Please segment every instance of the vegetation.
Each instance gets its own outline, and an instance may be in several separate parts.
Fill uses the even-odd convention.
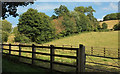
[[[12,24],[6,20],[0,20],[0,23],[2,23],[2,42],[7,42],[9,34],[11,33],[12,28]]]
[[[7,56],[2,56],[5,58],[3,59],[2,60],[2,67],[3,73],[6,72],[42,72],[43,74],[47,74],[44,72],[50,72],[45,70],[44,69],[32,67],[29,66],[18,62],[15,62],[8,60],[9,59],[5,57]],[[16,59],[14,58],[14,60],[18,60]]]
[[[99,28],[99,24],[97,20],[93,15],[93,11],[94,13],[95,11],[91,6],[87,7],[81,7],[83,6],[77,7],[75,7],[74,11],[70,12],[67,8],[66,6],[62,5],[58,8],[55,8],[54,11],[56,15],[57,16],[53,15],[50,17],[48,16],[44,13],[38,12],[38,11],[31,8],[26,12],[21,15],[20,16],[19,21],[17,28],[15,28],[13,29],[13,33],[19,32],[19,34],[15,34],[15,42],[26,42],[33,41],[31,42],[41,43],[39,44],[43,43],[48,42],[56,38],[58,38],[68,36],[76,33],[80,33],[86,31],[98,31],[100,27]],[[55,21],[56,19],[57,21],[58,19],[60,23],[56,23]],[[62,30],[58,32],[57,31],[60,27]],[[22,39],[24,36],[25,40],[23,39],[25,41],[22,41]],[[59,28],[54,25],[60,26]],[[17,30],[18,27],[18,31],[14,31]],[[60,21],[59,19],[61,19]],[[22,35],[23,37],[21,37]],[[85,15],[86,14],[88,15]],[[32,15],[34,16],[31,16]],[[25,19],[27,20],[24,20]]]
[[[103,19],[103,21],[112,20],[119,20],[120,18],[120,13],[113,13],[106,15]]]
[[[17,7],[22,6],[26,6],[30,4],[33,4],[35,2],[29,2],[28,0],[25,2],[1,2],[0,6],[1,4],[2,6],[2,19],[4,19],[10,16],[11,14],[14,18],[15,17],[19,15],[17,12]],[[0,9],[0,11],[1,11],[1,10]]]
[[[113,29],[116,30],[120,30],[120,21],[118,24],[114,25]]]
[[[108,27],[106,23],[103,23],[102,25],[102,29],[107,29],[107,27]]]
[[[99,24],[101,28],[103,23],[104,23],[108,24],[108,28],[106,29],[113,29],[114,25],[119,23],[119,20],[106,20],[108,21],[104,21],[99,23]]]
[[[24,13],[20,16],[19,23],[17,24],[18,26],[18,32],[19,30],[20,34],[24,34],[26,37],[30,38],[31,41],[38,43],[43,43],[49,41],[54,38],[54,33],[55,35],[54,30],[52,27],[52,25],[49,19],[50,19],[49,16],[45,15],[45,14],[40,12],[40,14],[38,11],[31,8],[29,9],[28,10],[28,11]],[[32,15],[34,16],[31,16]]]

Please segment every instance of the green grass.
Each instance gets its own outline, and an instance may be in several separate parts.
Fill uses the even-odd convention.
[[[3,58],[2,61],[2,68],[3,72],[44,72],[44,74],[45,74],[46,70],[39,68],[34,68],[24,64],[20,63],[15,63],[5,58]]]
[[[46,44],[51,44],[59,46],[60,44],[60,46],[63,45],[73,45],[74,47],[78,47],[80,43],[81,44],[82,44],[86,46],[102,47],[114,48],[118,48],[118,31],[111,31],[109,32],[95,32],[83,33],[76,35],[68,37],[67,37],[60,39],[55,40],[51,42],[45,43]]]
[[[72,36],[66,37],[61,39],[55,40],[51,42],[45,43],[44,45],[50,44],[58,46],[67,45],[73,45],[73,47],[78,47],[79,44],[81,44],[85,45],[86,50],[85,48],[87,54],[92,54],[90,53],[91,49],[90,46],[97,47],[99,47],[97,48],[94,48],[94,50],[93,54],[95,55],[99,55],[103,56],[104,55],[103,53],[104,49],[103,48],[99,48],[100,47],[106,47],[106,56],[111,57],[118,57],[117,54],[118,54],[117,50],[118,46],[118,31],[112,31],[110,32],[94,32],[84,33]],[[114,62],[118,62],[118,60],[112,60],[110,59],[97,57],[87,56],[86,59],[87,61],[91,62],[95,61],[94,62],[105,64],[117,66],[119,65]],[[75,64],[76,60],[74,59],[63,58],[59,57],[55,57],[55,61],[58,62],[73,64]],[[67,50],[57,50],[56,48],[55,53],[55,54],[66,55],[76,56],[74,49],[73,51]],[[85,64],[88,65],[96,68],[96,66],[99,70],[99,68],[105,69],[107,70],[108,68],[111,72],[113,68],[113,71],[118,71],[117,69],[109,66],[109,68],[107,65],[107,68],[104,66],[97,65],[97,66],[94,64],[88,63]],[[59,66],[56,65],[56,69],[64,71],[62,70],[64,69],[66,71],[72,71],[72,68],[68,68]],[[50,57],[49,56],[41,55],[37,55],[37,58],[46,60],[50,60]],[[49,49],[44,49],[40,48],[35,50],[38,52],[49,53],[50,53]],[[47,68],[48,64],[40,62],[37,62],[36,60],[36,64],[44,66],[46,66]],[[23,56],[31,57],[32,55],[28,53],[26,54],[27,53],[22,53],[22,57]],[[32,51],[32,49],[30,48],[23,47],[22,50],[27,51]],[[12,47],[12,49],[17,50],[18,50],[18,47]],[[11,53],[14,54],[18,55],[18,53],[14,52]],[[23,59],[23,61],[30,62],[28,59],[27,61]],[[111,49],[111,48],[115,48],[116,49]],[[67,46],[65,47],[69,47],[71,46]],[[92,70],[88,70],[86,71],[90,71]],[[6,48],[8,48],[7,46]]]

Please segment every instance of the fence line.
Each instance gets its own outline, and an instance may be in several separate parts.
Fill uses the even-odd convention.
[[[118,63],[120,66],[120,49],[119,49],[115,52],[119,51],[117,52],[119,53],[115,54],[116,55],[118,54],[118,57],[113,57],[107,56],[107,49],[105,47],[101,49],[103,49],[103,55],[96,55],[95,52],[95,48],[97,47],[90,47],[90,54],[85,54],[85,46],[81,45],[79,45],[79,48],[73,48],[73,46],[69,47],[64,47],[69,45],[62,45],[62,47],[58,47],[55,45],[56,46],[50,45],[46,46],[42,45],[43,46],[37,46],[33,44],[31,45],[33,46],[29,45],[24,45],[18,44],[20,45],[5,44],[1,44],[4,46],[9,46],[9,49],[8,49],[3,48],[3,50],[8,50],[9,52],[8,54],[6,53],[2,53],[4,54],[15,56],[17,55],[12,55],[11,52],[12,51],[14,51],[19,52],[19,56],[18,54],[19,58],[23,57],[22,58],[32,59],[32,63],[34,66],[35,62],[34,61],[36,60],[45,62],[49,62],[50,64],[50,69],[51,71],[54,70],[54,64],[57,64],[67,66],[76,68],[76,72],[84,72],[85,70],[85,64],[86,56],[89,56],[98,57],[111,59],[115,60],[113,59],[118,59]],[[55,56],[60,57],[64,57],[74,59],[76,59],[76,65],[67,64],[53,61],[55,60]],[[55,51],[53,50],[58,49],[70,50],[74,50],[76,51],[76,55],[78,56],[73,56],[61,55],[55,54]],[[38,59],[37,60],[35,54],[49,55],[50,57],[50,61],[46,60]],[[46,48],[50,49],[50,54],[48,53],[36,52],[36,49],[34,48]],[[32,58],[21,56],[21,52],[33,53],[32,54]],[[120,68],[119,66],[108,65],[99,63],[86,61],[88,63],[98,64],[100,65],[111,66],[115,67]],[[32,51],[23,51],[22,52],[21,47],[31,47],[32,49]],[[11,46],[18,46],[19,48],[19,50],[11,50]]]
[[[3,55],[4,54],[12,56],[16,56],[19,57],[19,61],[21,58],[25,58],[33,60],[32,61],[32,63],[30,64],[35,65],[35,60],[46,62],[49,62],[50,64],[50,70],[53,71],[54,69],[54,64],[57,64],[66,66],[75,67],[76,68],[76,72],[84,72],[85,70],[85,59],[86,61],[85,56],[85,46],[84,46],[80,44],[79,47],[80,48],[75,48],[61,47],[56,47],[52,45],[48,46],[37,46],[33,44],[31,45],[33,46],[27,45],[20,45],[22,44],[17,45],[5,44],[1,44],[4,46],[9,46],[9,49],[2,48],[3,50],[7,50],[10,52],[8,53],[4,53],[3,51]],[[57,62],[54,61],[55,57],[55,56],[62,57],[71,58],[72,59],[76,59],[76,65],[67,64],[63,63]],[[60,49],[69,50],[73,50],[77,51],[76,54],[78,56],[73,56],[61,55],[55,54],[55,50],[54,52],[55,49]],[[35,54],[49,55],[50,57],[50,61],[47,60],[37,59]],[[36,52],[36,49],[34,48],[46,48],[50,49],[50,54],[46,53]],[[21,52],[32,53],[32,58],[23,56],[22,57]],[[31,47],[32,49],[32,51],[23,51],[22,52],[21,47]],[[11,46],[18,46],[19,48],[19,50],[11,50]],[[11,51],[14,51],[19,52],[19,55],[15,55],[11,54]]]

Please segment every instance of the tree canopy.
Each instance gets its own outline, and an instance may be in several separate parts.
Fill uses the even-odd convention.
[[[59,8],[55,8],[54,11],[55,14],[59,16],[68,15],[69,15],[69,11],[67,7],[63,5],[59,5],[61,6]]]
[[[120,18],[120,13],[113,13],[106,15],[103,19],[103,21],[112,20],[119,20]]]
[[[2,2],[2,19],[4,19],[12,15],[14,17],[18,16],[19,14],[17,12],[17,7],[20,6],[26,6],[30,4],[33,4],[35,2],[31,2],[28,1],[24,2]]]
[[[23,34],[31,39],[31,41],[35,41],[37,43],[41,43],[49,41],[54,37],[54,30],[50,21],[50,17],[48,16],[44,13],[38,12],[38,11],[31,8],[26,11],[28,12],[26,12],[21,15],[20,16],[18,25],[17,23],[18,27],[18,32],[19,30],[20,34]]]

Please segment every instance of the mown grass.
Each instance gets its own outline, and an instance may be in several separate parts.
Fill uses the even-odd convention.
[[[3,58],[2,61],[2,68],[3,72],[43,72],[41,73],[45,74],[46,70],[39,68],[34,68],[27,65],[20,63],[15,62],[17,63],[15,63],[5,58]],[[47,70],[47,72],[48,72],[48,71]]]
[[[109,57],[118,57],[118,49],[117,51],[118,45],[118,31],[113,31],[111,32],[95,32],[85,33],[73,36],[60,39],[52,41],[52,42],[45,43],[45,45],[49,44],[49,45],[51,44],[56,46],[69,45],[73,45],[73,47],[78,47],[79,44],[81,44],[85,45],[86,54],[91,54],[91,46],[95,47],[94,48],[94,50],[93,54],[95,55],[99,55],[103,56],[104,54],[104,46],[106,49],[106,53],[105,55]],[[110,59],[97,57],[87,56],[85,61],[94,62],[105,64],[117,66],[119,65],[115,62],[118,62],[118,60],[114,60]],[[88,63],[86,63],[87,66],[91,66],[99,69],[100,68],[104,70],[115,71],[119,71],[118,68],[115,68],[111,66],[107,66],[99,65],[96,66],[96,64]],[[76,64],[76,60],[74,59],[63,58],[59,57],[55,57],[55,61],[58,62],[66,63],[75,65]],[[55,54],[66,55],[76,56],[76,51],[72,50],[74,51],[68,50],[62,50],[56,49],[55,52]],[[76,70],[71,70],[74,68],[64,67],[64,66],[62,67],[58,65],[56,65],[55,68],[63,71],[64,68],[64,71],[74,71]],[[40,55],[36,55],[36,58],[47,60],[50,60],[50,56],[42,55],[38,54]],[[50,50],[48,49],[38,48],[40,49],[36,49],[36,52],[50,53]],[[47,65],[50,65],[43,62],[40,62],[36,61],[36,64],[41,65],[46,67],[50,67]],[[32,48],[30,48],[22,47],[22,50],[25,51],[32,51]],[[22,53],[22,56],[31,57],[33,56],[29,53]],[[16,47],[12,47],[13,50],[17,50],[20,48]],[[21,60],[27,62],[29,61],[29,63],[32,61],[28,60],[23,60],[25,59]],[[11,53],[14,54],[18,55],[18,53],[14,52]],[[90,70],[86,69],[86,71],[93,71],[95,70]],[[69,47],[71,46],[67,46],[65,47]],[[8,48],[7,46],[6,48]]]

